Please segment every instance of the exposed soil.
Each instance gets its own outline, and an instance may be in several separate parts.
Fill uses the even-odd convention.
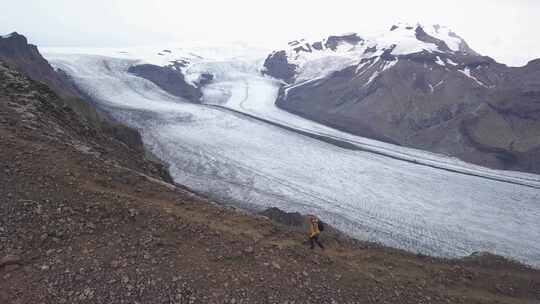
[[[143,154],[89,127],[51,91],[0,64],[0,303],[540,303],[540,272],[495,256],[483,254],[460,260],[446,260],[416,255],[377,245],[355,241],[333,233],[323,233],[322,239],[328,249],[311,251],[304,243],[307,233],[263,217],[220,206],[181,187],[162,182],[159,166],[144,159]]]

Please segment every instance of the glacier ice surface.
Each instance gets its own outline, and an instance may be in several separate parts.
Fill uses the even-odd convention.
[[[259,73],[260,64],[264,58],[232,56],[228,58],[205,57],[186,68],[185,73],[211,72],[216,78],[204,91],[205,105],[192,104],[167,94],[152,83],[126,72],[129,66],[142,60],[133,52],[128,56],[102,50],[45,50],[45,57],[56,67],[62,69],[72,76],[77,85],[116,118],[139,129],[148,148],[168,163],[174,180],[221,201],[256,210],[273,206],[289,211],[317,214],[329,223],[357,238],[426,254],[450,257],[462,256],[482,249],[540,267],[540,189],[540,179],[538,175],[492,170],[465,163],[456,159],[413,149],[404,148],[347,134],[299,117],[276,108],[274,103],[280,83]],[[232,111],[245,113],[300,130],[343,140],[364,148],[369,151],[348,150]],[[380,152],[391,157],[371,152]]]

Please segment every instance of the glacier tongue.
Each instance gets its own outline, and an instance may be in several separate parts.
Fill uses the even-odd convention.
[[[432,154],[398,147],[345,134],[303,119],[277,109],[273,104],[279,84],[274,80],[260,76],[258,69],[260,61],[235,59],[207,60],[190,66],[190,72],[209,71],[216,75],[215,82],[203,91],[206,101],[225,108],[191,104],[167,94],[150,82],[127,73],[127,69],[136,59],[71,54],[70,50],[45,53],[52,64],[70,74],[78,85],[116,118],[138,128],[148,148],[171,165],[171,173],[176,181],[223,201],[254,209],[276,206],[285,210],[318,214],[326,221],[357,238],[375,241],[407,250],[442,256],[460,256],[484,249],[540,267],[540,205],[540,192],[537,188],[415,164],[413,160],[510,181],[538,185],[540,177],[533,175],[489,170]],[[230,110],[242,112],[310,133],[321,134],[387,153],[393,157],[362,151],[344,149]],[[411,162],[396,159],[396,155],[410,157]],[[100,52],[87,50],[88,55]]]

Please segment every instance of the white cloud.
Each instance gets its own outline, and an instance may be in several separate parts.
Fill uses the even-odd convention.
[[[166,0],[156,1],[134,0],[121,0],[109,1],[103,0],[85,1],[63,0],[27,0],[6,2],[0,8],[3,13],[0,23],[0,32],[16,30],[26,35],[38,45],[86,45],[105,46],[169,42],[173,40],[236,40],[255,41],[273,44],[281,43],[300,37],[312,37],[326,34],[356,31],[362,33],[388,27],[399,21],[447,25],[465,38],[474,49],[505,63],[513,65],[523,64],[530,59],[540,57],[540,17],[540,0],[463,0],[447,1],[409,0],[361,1],[339,0],[328,1],[312,0],[280,0],[266,1],[240,0],[216,1],[205,0],[191,1]]]

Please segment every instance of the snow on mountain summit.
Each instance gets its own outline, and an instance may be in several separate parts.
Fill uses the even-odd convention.
[[[12,32],[12,33],[5,35],[0,35],[0,39],[5,39],[10,38],[15,35],[19,35],[15,32]]]
[[[295,67],[295,81],[300,81],[322,77],[351,65],[359,64],[366,59],[384,56],[398,56],[426,52],[436,54],[450,54],[478,55],[467,44],[464,40],[447,27],[438,25],[425,26],[418,24],[414,25],[403,23],[398,23],[389,29],[374,35],[361,35],[357,33],[349,33],[331,36],[319,41],[310,42],[303,39],[290,42],[286,50],[281,51],[287,62]]]
[[[363,51],[370,54],[370,49],[376,49],[381,51],[393,48],[392,55],[399,55],[415,53],[424,50],[432,52],[450,52],[475,53],[468,46],[465,41],[449,28],[445,26],[437,25],[432,25],[426,26],[419,24],[413,25],[405,23],[399,23],[394,25],[388,30],[372,35],[362,35],[353,32],[335,36],[329,36],[321,41],[309,42],[304,39],[296,41],[289,42],[290,49],[297,53],[304,51],[309,53],[320,51],[331,51],[340,53],[347,52]]]

